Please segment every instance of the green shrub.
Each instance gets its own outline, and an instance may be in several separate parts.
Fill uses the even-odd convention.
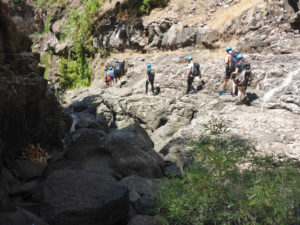
[[[167,5],[168,4],[168,0],[132,0],[130,3],[130,8],[137,8],[139,14],[146,14],[150,13],[151,10],[156,7],[163,7]]]
[[[51,51],[47,52],[40,58],[40,65],[44,67],[45,69],[44,78],[46,79],[48,75],[48,73],[50,69],[50,63],[51,57],[53,54],[53,52]]]
[[[63,89],[71,89],[73,88],[89,86],[91,79],[91,72],[89,62],[96,52],[93,46],[93,42],[94,36],[92,35],[93,31],[93,27],[94,21],[97,16],[99,10],[102,6],[106,0],[83,0],[85,7],[83,13],[81,14],[75,9],[71,10],[70,16],[65,22],[63,32],[61,36],[62,40],[67,39],[71,39],[73,48],[69,49],[69,55],[68,59],[64,58],[61,62],[60,69],[61,77],[61,81]]]
[[[194,153],[195,157],[198,161],[185,170],[181,178],[174,178],[162,186],[163,194],[155,196],[155,202],[154,213],[164,217],[173,225],[224,224],[300,224],[300,170],[299,162],[283,157],[279,160],[272,157],[260,157],[256,156],[254,148],[247,142],[236,138],[229,138],[225,140],[218,137],[203,137],[193,143],[195,147]]]

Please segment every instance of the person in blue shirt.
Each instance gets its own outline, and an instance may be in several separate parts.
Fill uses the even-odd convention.
[[[154,87],[154,82],[155,74],[153,69],[151,69],[151,64],[147,64],[147,73],[146,80],[147,78],[146,83],[146,89],[145,94],[148,95],[148,87],[149,83],[150,83],[153,96],[154,94],[155,96]]]
[[[110,79],[112,83],[115,83],[115,79],[114,74],[113,67],[109,67],[109,71],[108,71],[110,75]]]
[[[118,83],[118,81],[121,82],[121,74],[122,76],[121,70],[121,66],[118,59],[115,60],[114,72],[115,82]]]

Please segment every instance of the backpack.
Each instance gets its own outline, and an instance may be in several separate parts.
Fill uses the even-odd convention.
[[[106,74],[106,81],[110,81],[110,73],[108,71]]]
[[[121,71],[121,69],[120,64],[116,64],[115,67],[115,71],[117,72]]]
[[[236,77],[236,81],[239,83],[247,85],[245,84],[247,84],[250,79],[251,81],[251,68],[250,63],[246,62],[247,63],[243,63],[243,71]]]
[[[149,75],[150,79],[153,79],[155,77],[155,73],[153,69],[149,69]]]
[[[230,53],[231,57],[231,63],[230,68],[233,69],[236,67],[238,60],[237,59],[237,55],[240,53],[236,52],[232,52]]]
[[[192,72],[193,76],[199,76],[200,74],[200,65],[197,63],[193,63],[193,71]]]

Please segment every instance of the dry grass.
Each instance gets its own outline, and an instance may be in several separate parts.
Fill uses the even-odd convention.
[[[228,21],[232,21],[235,18],[239,16],[244,12],[249,9],[256,6],[257,5],[264,2],[264,0],[250,0],[252,1],[246,0],[242,0],[238,3],[233,5],[228,8],[220,8],[215,12],[213,17],[210,21],[208,25],[214,29],[221,31],[224,29],[225,25]]]
[[[41,163],[39,164],[47,165],[47,153],[45,149],[41,148],[40,144],[39,143],[35,145],[31,144],[30,143],[27,147],[21,148],[22,159],[27,160],[34,162]]]

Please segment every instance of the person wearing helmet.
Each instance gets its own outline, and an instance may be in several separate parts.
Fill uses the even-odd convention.
[[[106,84],[106,87],[109,87],[110,85],[110,75],[106,67],[104,70],[104,80]]]
[[[111,65],[109,68],[109,72],[108,70],[110,77],[110,79],[113,85],[115,82],[115,80],[113,68]]]
[[[118,79],[120,83],[121,81],[121,67],[119,63],[119,61],[117,58],[115,61],[115,65],[113,69],[114,69],[114,74],[115,82],[118,83]]]
[[[228,81],[231,77],[231,76],[234,71],[235,70],[237,61],[236,60],[236,56],[239,54],[235,52],[234,53],[231,46],[227,46],[225,50],[226,50],[225,65],[225,73],[223,85],[222,91],[218,94],[222,95],[226,94],[226,90]],[[236,86],[234,81],[232,78],[232,91],[231,93],[233,97],[236,97],[235,92]]]
[[[187,86],[186,96],[188,96],[190,91],[193,90],[195,93],[196,91],[196,90],[192,85],[192,84],[194,80],[193,72],[194,70],[194,66],[193,59],[190,55],[187,59],[188,65],[187,70],[187,74],[186,81],[187,79],[187,84],[188,88]]]
[[[238,95],[236,104],[239,105],[243,104],[242,103],[242,97],[247,98],[246,88],[250,79],[251,74],[250,69],[250,63],[246,62],[243,55],[242,54],[238,54],[236,58],[237,58],[238,62],[237,61],[237,66],[234,72],[233,73],[234,78],[235,76],[235,81],[238,87]]]
[[[155,95],[154,88],[154,83],[155,73],[153,69],[150,67],[152,67],[151,64],[147,64],[147,69],[146,82],[145,89],[146,87],[145,95],[148,95],[148,86],[150,82],[152,93],[152,95]]]

